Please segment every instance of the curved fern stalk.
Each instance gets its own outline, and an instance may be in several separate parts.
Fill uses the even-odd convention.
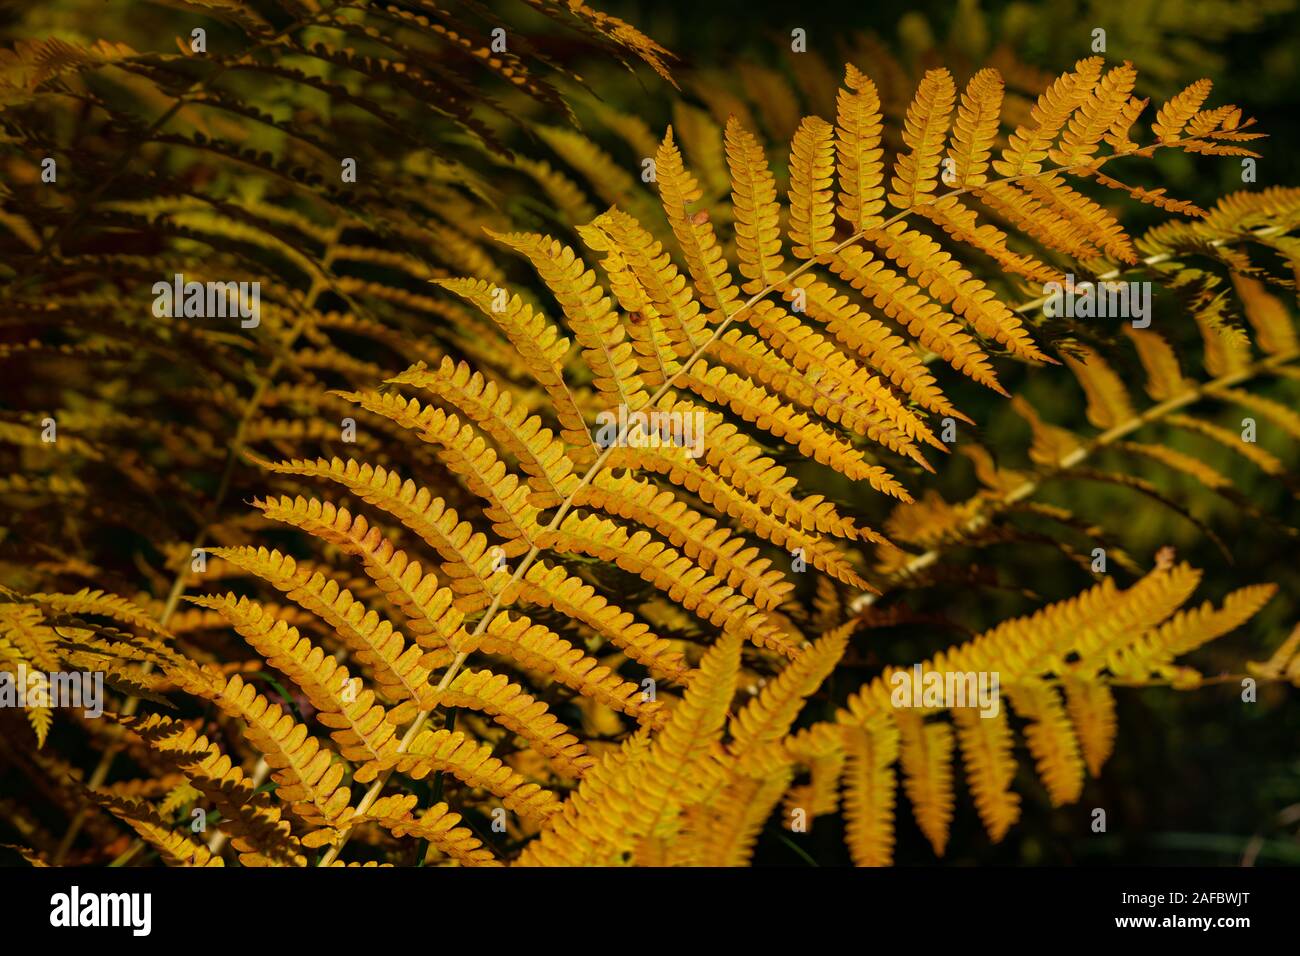
[[[1124,419],[1090,440],[1081,443],[1053,465],[1040,468],[1034,475],[993,499],[984,494],[970,501],[977,509],[956,531],[956,540],[978,532],[989,524],[997,514],[1032,496],[1043,483],[1076,467],[1098,451],[1119,444],[1127,437],[1145,426],[1174,416],[1182,409],[1208,397],[1224,397],[1233,387],[1264,374],[1273,373],[1300,359],[1300,349],[1291,349],[1253,362],[1248,366],[1207,382],[1191,386],[1166,400]],[[902,581],[937,563],[945,552],[943,546],[937,546],[911,558],[892,575],[894,581]],[[860,614],[883,597],[883,592],[861,592],[848,605],[849,613]]]
[[[769,259],[768,238],[758,237],[750,255],[752,293],[738,308],[730,309],[726,301],[717,302],[723,317],[704,341],[694,348],[675,370],[667,372],[661,385],[646,399],[643,394],[632,397],[634,407],[655,407],[738,319],[753,312],[767,296],[793,282],[823,260],[833,260],[866,238],[894,236],[890,228],[923,208],[976,191],[986,194],[991,190],[1071,171],[1098,168],[1109,161],[1131,155],[1148,155],[1157,148],[1200,143],[1206,135],[1171,138],[1143,147],[1129,143],[1121,150],[1117,141],[1111,154],[1044,169],[1035,159],[1034,145],[1022,146],[1016,163],[1006,165],[1012,172],[993,180],[962,186],[939,195],[932,180],[939,163],[930,155],[936,149],[930,129],[931,119],[917,119],[923,129],[913,144],[915,159],[896,183],[899,211],[886,219],[868,216],[849,236],[836,243],[815,243],[816,255],[787,272],[777,270],[780,261]],[[580,496],[615,455],[617,440],[597,456],[561,503],[540,537],[556,532]],[[508,586],[497,592],[471,635],[470,646],[485,633],[502,606],[506,593],[517,593],[517,585],[543,549],[535,542],[519,563]],[[421,710],[398,743],[397,753],[404,753],[419,735],[433,711]],[[387,771],[375,781],[357,806],[357,816],[364,815],[379,797],[393,771]],[[435,688],[440,693],[446,690],[464,665],[470,652],[458,652]],[[352,829],[345,824],[337,840],[323,856],[319,865],[332,865],[347,842]],[[1055,140],[1057,133],[1078,104],[1071,105],[1054,128],[1047,123],[1037,135],[1046,135],[1045,147]],[[600,358],[600,345],[595,340],[584,346],[595,359],[608,364],[608,358]],[[932,109],[932,96],[918,97],[918,111]],[[759,229],[766,229],[761,220],[757,211],[750,220]],[[748,156],[747,145],[738,141],[737,156]],[[585,315],[586,305],[575,299],[574,308]],[[610,387],[621,393],[622,385],[611,380]]]
[[[1160,252],[1143,257],[1133,266],[1115,268],[1096,275],[1096,281],[1100,283],[1118,279],[1135,268],[1155,266],[1176,259],[1175,252]],[[1283,225],[1264,226],[1250,233],[1251,238],[1265,240],[1286,234],[1291,227]],[[1029,300],[1014,307],[1013,311],[1027,313],[1040,309],[1052,296],[1044,295]],[[1243,237],[1222,237],[1209,240],[1209,246],[1216,248],[1243,241]]]

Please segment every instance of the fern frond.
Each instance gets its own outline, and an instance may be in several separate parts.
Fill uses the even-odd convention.
[[[896,209],[905,210],[921,204],[938,189],[938,173],[941,162],[944,140],[948,131],[956,94],[951,74],[944,68],[927,71],[916,91],[915,97],[907,112],[902,141],[909,147],[909,152],[898,157],[890,184],[892,191],[887,198]]]
[[[912,804],[916,822],[938,856],[942,856],[947,843],[949,828],[954,810],[951,763],[953,744],[953,734],[950,725],[940,722],[926,722],[916,713],[900,712],[894,716],[899,728],[900,760],[903,772],[903,786]]]
[[[543,535],[544,546],[558,551],[583,553],[614,561],[621,567],[641,577],[705,620],[724,629],[741,628],[755,644],[794,656],[795,650],[787,636],[774,624],[741,592],[728,585],[715,575],[707,573],[674,549],[654,540],[645,530],[630,534],[624,527],[600,516],[569,514],[556,529]]]
[[[1064,357],[1065,362],[1083,387],[1087,398],[1087,420],[1096,427],[1104,429],[1113,427],[1132,418],[1134,414],[1127,391],[1121,379],[1096,351],[1080,347],[1081,360],[1068,355]]]
[[[1112,753],[1117,733],[1116,704],[1113,693],[1108,685],[1063,677],[1062,685],[1065,693],[1067,710],[1074,727],[1090,775],[1095,777],[1100,775],[1101,768]]]
[[[506,300],[504,309],[497,309],[498,291],[490,282],[467,279],[435,280],[439,285],[471,302],[500,326],[511,342],[532,376],[546,391],[561,427],[561,438],[575,448],[575,458],[580,462],[595,458],[593,442],[585,420],[563,377],[563,363],[570,342],[561,336],[555,326],[515,295]]]
[[[308,730],[276,705],[271,704],[238,674],[227,678],[213,670],[196,668],[172,672],[170,676],[178,687],[215,703],[224,713],[247,723],[247,738],[264,756],[272,771],[271,777],[277,784],[277,795],[286,802],[301,819],[325,833],[346,823],[352,814],[348,787],[342,785],[345,769],[344,764],[331,760],[330,752]],[[304,845],[315,845],[305,840]]]
[[[500,798],[503,806],[533,824],[539,824],[559,809],[559,802],[552,792],[527,781],[491,754],[491,746],[475,742],[460,732],[425,730],[416,737],[403,753],[396,753],[362,766],[357,773],[366,773],[366,779],[372,779],[384,770],[394,769],[418,781],[435,772],[448,772],[470,787],[484,789]]]
[[[299,634],[298,630],[266,614],[256,602],[229,593],[223,597],[187,598],[194,604],[216,610],[225,615],[239,634],[273,666],[285,674],[299,686],[317,710],[319,722],[332,729],[331,735],[344,759],[362,763],[381,762],[397,748],[393,721],[385,708],[376,702],[374,693],[350,675],[347,669]],[[364,767],[355,777],[361,784],[371,781]]]
[[[412,795],[393,795],[376,801],[362,819],[377,824],[398,837],[412,836],[427,841],[431,847],[459,862],[471,866],[500,866],[494,856],[469,829],[457,825],[462,818],[460,814],[451,811],[446,803],[440,802],[422,811],[418,817],[410,813],[418,799]]]
[[[450,707],[464,707],[490,714],[504,727],[528,740],[529,744],[549,759],[559,772],[571,777],[580,777],[594,761],[587,753],[586,747],[559,722],[543,702],[537,700],[503,675],[464,668],[445,689],[437,692],[438,703]]]
[[[527,257],[561,306],[594,376],[594,383],[611,407],[622,406],[633,412],[644,406],[649,396],[637,370],[631,347],[608,299],[603,296],[593,273],[585,268],[572,249],[549,237],[532,234],[498,234],[489,231],[489,235]]]
[[[486,632],[480,637],[482,651],[508,657],[527,669],[546,675],[605,706],[628,714],[639,721],[654,723],[661,721],[661,703],[645,697],[639,687],[625,680],[543,626],[535,624],[524,616],[502,613],[494,617]]]
[[[816,258],[833,249],[835,225],[834,201],[831,187],[835,161],[834,128],[821,118],[809,117],[803,120],[792,141],[790,160],[790,211],[789,232],[793,254],[800,259]]]
[[[851,65],[846,65],[845,87],[837,95],[837,121],[836,134],[837,174],[839,187],[837,212],[855,232],[864,232],[884,223],[880,213],[884,208],[883,168],[881,142],[883,128],[879,96],[874,83]]]
[[[857,627],[857,621],[851,621],[822,636],[792,662],[749,703],[732,717],[729,725],[730,743],[727,751],[742,764],[761,749],[776,743],[787,736],[805,701],[824,681],[844,653],[848,640]]]
[[[210,554],[257,575],[330,626],[352,652],[358,662],[370,670],[378,687],[392,700],[412,700],[423,710],[431,706],[429,671],[420,664],[421,651],[416,645],[408,645],[403,635],[389,622],[354,597],[351,592],[319,572],[299,567],[292,558],[277,551],[250,547],[229,549],[211,549]],[[270,606],[263,605],[264,612],[290,625],[295,624]]]
[[[1018,767],[1013,755],[1013,735],[1004,710],[1000,709],[995,715],[984,714],[973,708],[953,708],[952,716],[961,750],[969,787],[981,820],[992,842],[998,844],[1020,817],[1020,797],[1010,789]]]
[[[1166,142],[1176,140],[1210,93],[1213,83],[1206,78],[1194,82],[1161,106],[1152,125],[1152,130],[1159,140]]]
[[[1017,714],[1029,722],[1024,731],[1025,739],[1042,781],[1054,806],[1059,806],[1076,801],[1083,790],[1084,764],[1073,727],[1056,689],[1039,680],[1018,681],[1013,689],[1008,689],[1009,698]]]
[[[511,471],[469,424],[464,424],[454,415],[432,406],[422,406],[416,399],[406,399],[400,395],[380,392],[358,393],[339,393],[367,410],[415,431],[420,440],[438,446],[437,453],[450,470],[463,479],[469,490],[489,503],[484,514],[493,521],[493,530],[513,545],[511,551],[534,543],[539,524],[539,509],[530,503],[527,484]]]
[[[259,793],[243,772],[205,736],[175,720],[157,714],[141,719],[123,719],[127,726],[137,733],[165,760],[175,765],[221,816],[220,831],[229,834],[244,866],[304,866],[306,862],[299,841],[290,831],[290,826],[269,794]]]
[[[210,853],[207,847],[196,841],[188,835],[177,831],[167,824],[153,807],[146,802],[130,800],[105,794],[93,794],[95,800],[101,805],[132,828],[146,842],[157,850],[168,866],[195,867],[225,866],[224,860]]]
[[[538,561],[529,567],[519,585],[521,599],[538,606],[552,608],[587,626],[652,672],[674,681],[682,680],[688,669],[680,653],[673,650],[670,642],[656,635],[643,623],[635,620],[630,613],[609,602],[589,585],[567,573],[563,568],[550,566],[545,561]]]
[[[842,728],[843,738],[847,759],[844,769],[843,807],[847,832],[846,841],[854,863],[858,866],[886,866],[892,864],[895,841],[894,822],[896,781],[895,763],[899,756],[900,736],[897,726],[890,720]]]
[[[284,522],[325,540],[362,559],[366,572],[384,593],[387,599],[407,617],[407,629],[418,643],[457,648],[466,636],[462,628],[463,614],[454,608],[454,595],[447,588],[439,588],[436,575],[424,573],[420,564],[395,547],[362,516],[353,517],[347,510],[319,500],[283,497],[253,502],[269,519]]]
[[[639,761],[627,763],[621,771],[625,776],[638,773],[639,783],[633,793],[633,825],[623,838],[631,841],[639,855],[660,853],[673,839],[680,825],[679,812],[682,807],[691,804],[711,778],[710,755],[723,729],[727,710],[734,695],[740,661],[741,637],[736,634],[724,634],[705,655],[683,699],[671,712],[664,726]]]
[[[350,459],[345,462],[336,458],[328,462],[324,459],[263,462],[263,467],[277,473],[329,479],[341,484],[358,497],[390,514],[434,549],[442,560],[441,569],[451,580],[451,589],[458,595],[454,606],[466,612],[485,606],[505,583],[497,573],[490,542],[426,489],[392,471]]]
[[[704,211],[690,212],[688,207],[699,201],[703,194],[697,181],[685,167],[670,126],[656,153],[657,177],[663,210],[686,261],[703,307],[725,314],[735,311],[730,307],[739,297],[739,292],[734,284],[715,234]]]
[[[944,179],[955,188],[979,186],[986,182],[989,159],[999,127],[1004,89],[1003,79],[995,69],[983,69],[972,76],[962,94],[947,154],[952,163],[952,175]]]
[[[754,136],[733,117],[728,123],[725,132],[727,158],[732,178],[732,203],[740,271],[749,281],[740,286],[744,292],[756,293],[765,288],[779,286],[784,276],[779,223],[780,208],[777,202],[775,183],[762,148]]]
[[[455,363],[445,357],[435,371],[417,366],[388,380],[388,384],[408,385],[423,388],[460,409],[503,448],[518,460],[534,491],[529,503],[540,509],[556,506],[571,494],[578,481],[572,470],[572,463],[563,446],[542,423],[538,416],[528,415],[525,408],[513,403],[510,392],[500,388],[464,363]]]

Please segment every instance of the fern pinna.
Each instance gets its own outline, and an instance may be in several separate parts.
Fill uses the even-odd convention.
[[[906,112],[899,153],[887,163],[879,94],[865,73],[848,66],[833,122],[813,116],[800,121],[790,145],[786,204],[758,137],[734,118],[724,130],[732,234],[721,236],[669,129],[653,157],[665,228],[613,207],[576,230],[604,277],[559,238],[494,230],[491,239],[530,264],[565,319],[562,329],[525,290],[472,276],[434,278],[441,293],[476,308],[501,335],[483,342],[481,367],[440,355],[368,388],[331,391],[370,431],[367,459],[252,454],[269,486],[254,502],[255,543],[211,548],[199,581],[238,580],[241,589],[193,596],[167,632],[126,602],[102,593],[7,593],[4,649],[48,661],[93,661],[133,696],[189,694],[234,721],[265,762],[241,766],[195,723],[156,714],[120,718],[121,741],[171,789],[95,788],[95,800],[171,863],[274,865],[404,862],[404,839],[424,858],[473,865],[743,865],[775,809],[791,830],[840,811],[855,863],[891,863],[899,780],[921,832],[942,855],[955,809],[954,766],[960,758],[979,817],[995,842],[1018,820],[1017,733],[1053,805],[1073,802],[1115,744],[1114,683],[1197,685],[1200,675],[1176,659],[1248,621],[1272,595],[1271,585],[1246,586],[1214,604],[1185,609],[1201,574],[1166,555],[1127,589],[1108,578],[1076,597],[1002,624],[910,668],[887,668],[819,723],[804,708],[877,612],[875,595],[937,562],[943,545],[984,534],[1050,477],[1078,477],[1084,456],[1102,448],[1146,456],[1208,480],[1207,465],[1127,436],[1155,422],[1219,438],[1216,425],[1181,412],[1205,397],[1243,404],[1295,435],[1293,412],[1238,387],[1259,374],[1294,375],[1294,328],[1238,245],[1262,242],[1286,253],[1300,200],[1286,189],[1226,200],[1211,213],[1118,179],[1114,166],[1166,149],[1213,156],[1250,156],[1251,123],[1232,107],[1204,108],[1209,84],[1197,83],[1158,108],[1148,145],[1130,136],[1147,103],[1133,95],[1135,70],[1089,58],[1053,81],[1022,124],[1003,137],[1001,75],[982,69],[959,91],[946,69],[927,72]],[[1117,270],[1160,271],[1193,302],[1211,383],[1183,378],[1168,342],[1154,330],[1131,333],[1159,413],[1140,413],[1102,353],[1114,340],[1065,321],[1028,322],[1032,310],[1003,300],[967,260],[1002,278],[1040,285]],[[935,361],[1008,400],[1032,420],[1036,475],[1013,473],[970,446],[988,493],[957,507],[921,490],[952,423],[974,424],[944,389]],[[1069,367],[1084,389],[1094,440],[1045,423],[998,378],[1000,360]],[[893,692],[913,674],[995,674],[1012,710],[928,698],[900,707]],[[1094,183],[1191,219],[1136,240],[1078,184]],[[899,505],[882,529],[799,483],[817,465]],[[1215,277],[1186,264],[1193,253],[1227,263],[1265,359],[1252,359],[1249,338],[1223,315]],[[166,823],[166,813],[194,802],[217,809],[219,836],[203,842]],[[249,645],[252,663],[216,659],[193,634],[223,621]],[[274,545],[290,529],[320,540],[319,556],[299,557]],[[801,569],[821,576],[814,615],[794,593]],[[293,689],[258,687],[261,661]],[[765,681],[739,705],[744,673]],[[1281,681],[1289,664],[1274,660],[1259,671]],[[1282,469],[1266,452],[1251,453],[1266,473]],[[456,490],[435,494],[426,475]]]

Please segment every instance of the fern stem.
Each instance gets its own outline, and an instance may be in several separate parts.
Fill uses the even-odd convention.
[[[990,181],[975,187],[962,187],[932,197],[900,211],[872,228],[858,230],[818,256],[808,259],[788,273],[783,273],[752,295],[733,312],[726,314],[710,335],[652,395],[645,406],[652,406],[677,384],[678,379],[715,343],[736,320],[769,295],[821,262],[826,261],[872,234],[887,229],[922,207],[935,204],[992,185],[1004,184],[1088,167],[1099,168],[1111,160],[1130,155],[1141,150],[1180,145],[1198,138],[1189,138],[1131,149],[1067,166],[1058,166]],[[554,531],[572,508],[577,497],[595,478],[619,444],[616,440],[599,455],[559,507],[555,515],[542,531],[541,537]],[[509,584],[496,594],[471,636],[471,642],[484,633],[501,608],[503,594],[520,581],[540,553],[541,547],[533,545],[514,573]],[[355,816],[361,816],[373,805],[395,771],[390,769],[376,779],[357,806]],[[404,753],[424,726],[433,711],[425,709],[417,714],[398,745],[397,753]],[[322,857],[317,866],[328,866],[335,861],[348,841],[352,829],[351,825],[343,827],[337,840]],[[462,651],[457,654],[437,685],[437,691],[445,690],[467,660],[470,652]]]
[[[1280,226],[1272,226],[1253,231],[1249,234],[1249,238],[1262,239],[1273,237],[1286,233],[1290,227]],[[1149,267],[1171,260],[1174,256],[1170,253],[1157,253],[1139,260],[1136,267]],[[1051,295],[1044,295],[1023,303],[1012,310],[1019,313],[1031,312],[1040,307],[1050,299]],[[1104,282],[1116,279],[1133,268],[1117,267],[1097,276],[1096,281]],[[1248,238],[1243,235],[1215,239],[1209,242],[1209,246],[1216,249]]]
[[[1078,447],[1054,466],[1047,467],[994,502],[991,507],[972,516],[960,529],[959,540],[984,528],[997,513],[1033,494],[1043,483],[1076,466],[1097,451],[1109,446],[1140,429],[1206,397],[1214,397],[1220,392],[1300,358],[1300,349],[1292,349],[1255,362],[1240,370],[1191,388],[1122,422]],[[935,547],[915,557],[890,577],[897,583],[936,563],[943,553],[943,547]],[[862,592],[849,604],[850,613],[861,613],[886,594],[886,590],[880,593]]]

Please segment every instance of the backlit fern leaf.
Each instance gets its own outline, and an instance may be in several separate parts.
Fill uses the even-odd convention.
[[[776,72],[750,66],[741,81],[772,94],[759,115],[767,131],[792,135],[785,166],[743,120],[677,126],[714,197],[726,162],[731,204],[711,211],[674,138],[616,111],[601,114],[654,169],[663,214],[616,157],[578,132],[539,125],[538,133],[571,171],[502,157],[493,173],[533,178],[562,214],[478,208],[496,184],[425,148],[389,193],[378,180],[348,192],[280,159],[197,133],[148,134],[158,148],[208,153],[219,167],[242,160],[290,196],[313,196],[311,216],[257,200],[206,211],[183,199],[101,207],[106,220],[212,248],[234,275],[274,254],[298,281],[270,293],[264,317],[265,377],[231,377],[252,340],[188,323],[138,329],[106,293],[39,303],[62,317],[94,307],[168,354],[191,347],[215,387],[191,389],[197,417],[238,416],[227,472],[259,466],[252,516],[217,515],[203,530],[220,548],[160,536],[161,569],[138,559],[153,594],[146,612],[104,591],[42,584],[4,597],[4,664],[44,656],[52,666],[96,660],[137,699],[157,691],[209,702],[224,714],[211,739],[186,722],[123,715],[123,723],[188,778],[154,795],[169,810],[198,794],[227,808],[240,861],[336,864],[355,835],[390,860],[408,838],[457,863],[738,865],[750,861],[776,808],[793,836],[807,819],[842,810],[850,858],[864,866],[893,862],[898,780],[934,853],[946,852],[957,807],[953,767],[958,746],[977,814],[995,842],[1018,820],[1015,733],[1007,714],[941,698],[914,706],[893,699],[902,667],[879,668],[851,639],[860,626],[907,618],[907,605],[863,614],[878,594],[938,567],[947,546],[1021,541],[1003,518],[1016,512],[1099,536],[1065,508],[1027,500],[1045,480],[1110,480],[1163,496],[1145,477],[1081,467],[1102,447],[1176,470],[1226,493],[1227,480],[1193,453],[1127,435],[1203,397],[1242,406],[1292,436],[1300,427],[1287,405],[1238,386],[1296,357],[1289,314],[1239,244],[1271,239],[1282,252],[1299,217],[1289,193],[1237,199],[1136,241],[1084,187],[1108,186],[1175,212],[1192,209],[1101,173],[1116,158],[1144,159],[1158,149],[1231,156],[1254,136],[1235,107],[1203,109],[1208,84],[1165,104],[1149,146],[1130,137],[1142,109],[1130,64],[1105,71],[1098,56],[1054,81],[1004,141],[1001,122],[1017,78],[982,69],[959,93],[948,69],[929,69],[912,98],[848,65],[831,119],[799,116]],[[998,676],[1050,802],[1071,803],[1115,746],[1113,683],[1197,683],[1177,658],[1252,618],[1273,591],[1257,585],[1197,611],[1179,611],[1201,576],[1168,561],[1127,589],[1114,579],[935,654],[922,670]],[[409,94],[494,148],[459,68],[405,71],[419,37],[458,62],[470,57],[544,107],[563,102],[522,55],[487,56],[480,38],[397,8],[371,14],[404,25],[396,37],[321,13],[329,29],[388,48],[382,56],[305,43],[290,26],[284,46],[304,60]],[[1110,338],[1005,298],[1016,281],[1109,273],[1106,262],[1163,278],[1190,305],[1213,384],[1186,378],[1167,332],[1130,332],[1155,409],[1139,410]],[[984,490],[951,505],[925,484],[956,426],[986,423],[934,357],[998,395],[1061,360],[1077,378],[1095,436],[1077,434],[1020,394],[1009,406],[1030,422],[1029,467],[969,451]],[[89,415],[69,400],[57,454],[102,464],[106,433],[151,430],[146,409]],[[627,24],[588,7],[534,2],[663,68],[665,51]],[[130,827],[176,861],[222,859],[169,830],[151,807],[114,806]],[[333,95],[387,124],[388,106],[269,58],[228,63]],[[154,428],[166,461],[219,463],[228,445],[199,428]],[[177,479],[146,457],[107,456],[160,501]],[[27,418],[0,421],[0,441],[27,460],[46,449]],[[317,147],[278,120],[210,94],[203,102]],[[509,842],[456,825],[484,808],[507,815]],[[1256,362],[1228,304],[1234,290],[1266,359]],[[1232,286],[1184,262],[1202,253],[1231,266]],[[215,614],[174,614],[184,590],[238,587],[188,601]],[[1189,417],[1180,427],[1224,443],[1223,426]],[[259,754],[276,794],[248,794]],[[124,638],[63,619],[105,616]],[[221,616],[252,646],[252,657],[214,626]],[[215,742],[219,730],[249,762],[237,767]],[[1240,453],[1276,475],[1280,456]],[[828,684],[838,666],[869,680]],[[73,556],[46,555],[66,576]],[[207,275],[191,248],[185,269]]]

